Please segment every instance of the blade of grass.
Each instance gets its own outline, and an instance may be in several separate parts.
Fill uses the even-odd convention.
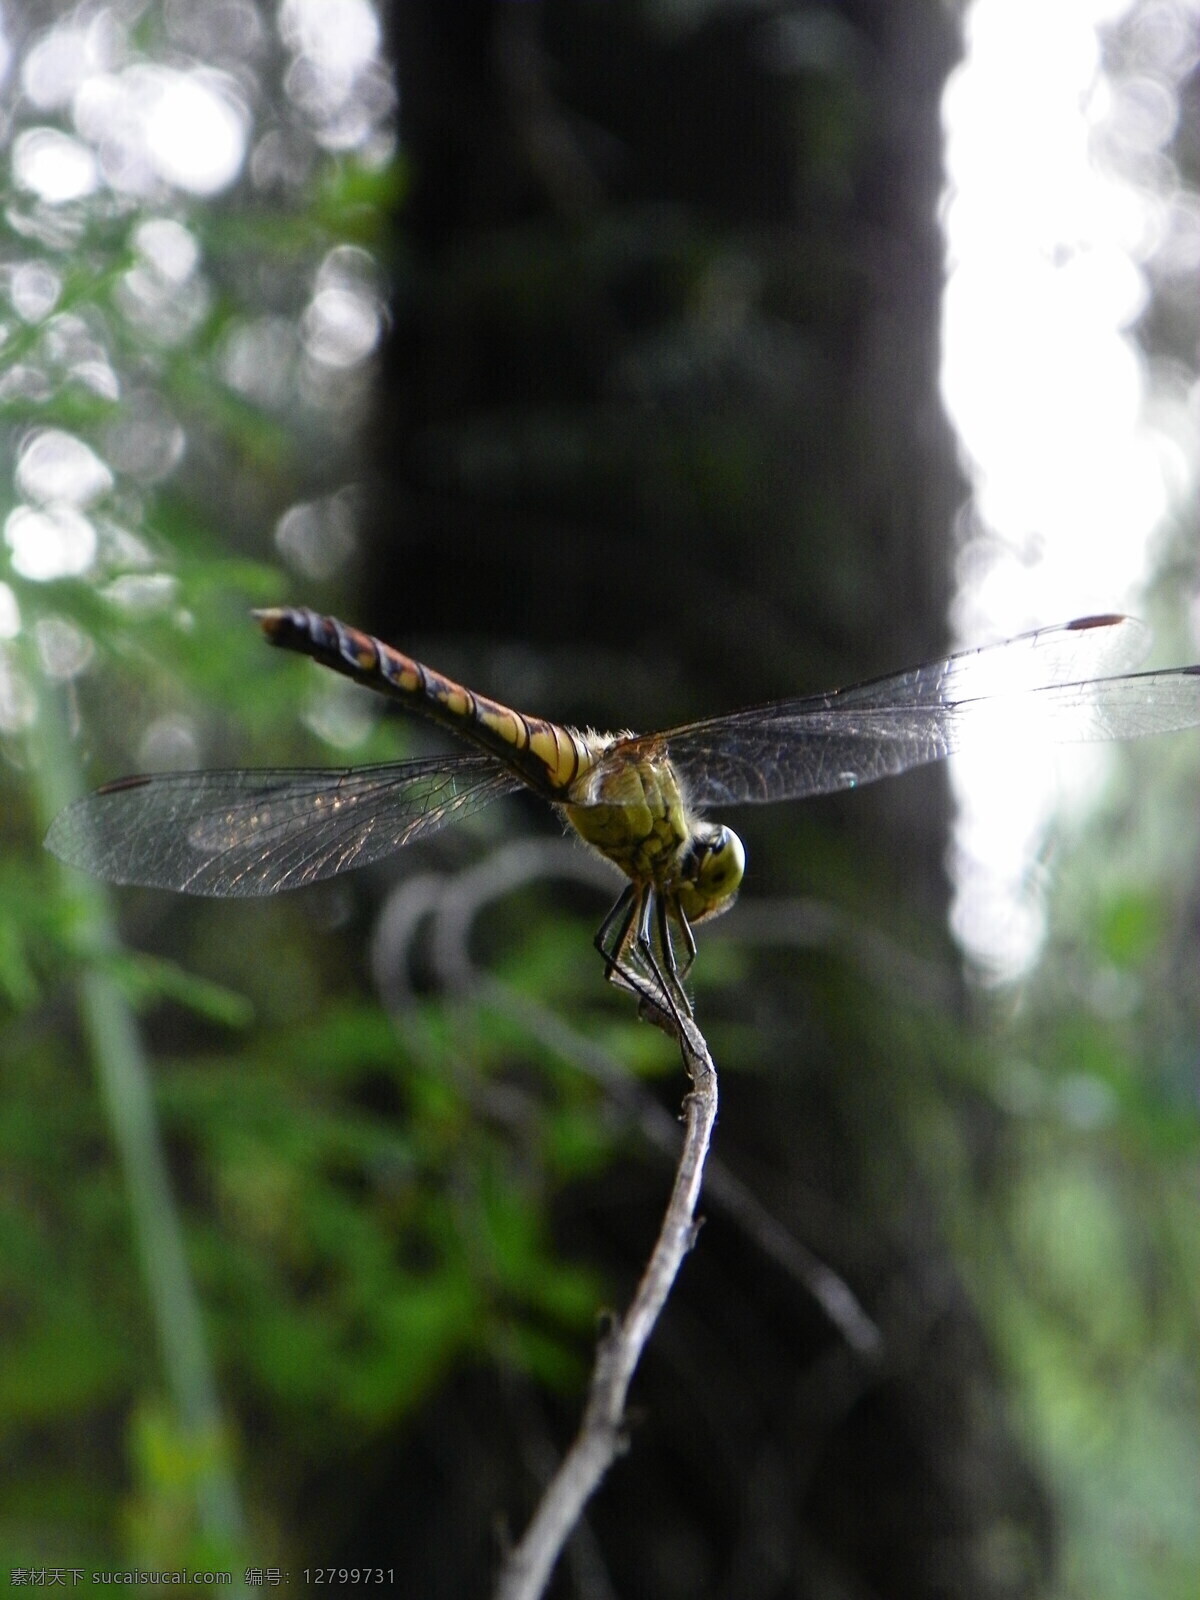
[[[198,1525],[207,1542],[228,1557],[231,1567],[242,1542],[243,1519],[199,1304],[186,1257],[182,1225],[172,1190],[151,1088],[149,1068],[136,1020],[108,966],[121,947],[109,895],[102,885],[66,867],[60,868],[63,891],[75,907],[77,938],[85,963],[79,981],[81,1019],[126,1188],[136,1249],[160,1349],[166,1385],[176,1413],[180,1436],[195,1464],[195,1496]],[[62,698],[30,661],[29,679],[38,686],[38,714],[30,735],[31,779],[43,829],[59,810],[82,792],[83,784]]]

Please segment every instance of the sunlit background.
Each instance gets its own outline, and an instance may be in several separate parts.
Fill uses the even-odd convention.
[[[947,184],[944,210],[948,276],[944,299],[942,385],[975,492],[959,533],[954,632],[960,645],[974,645],[1093,612],[1144,611],[1145,591],[1169,538],[1171,517],[1186,511],[1195,492],[1200,405],[1193,374],[1148,364],[1132,333],[1155,285],[1161,294],[1195,295],[1200,264],[1200,207],[1164,151],[1177,130],[1176,87],[1197,63],[1199,8],[1188,2],[1134,6],[1126,0],[976,0],[966,14],[966,55],[944,94]],[[967,952],[991,981],[1016,978],[1036,959],[1045,931],[1046,876],[1035,869],[1049,819],[1060,802],[1098,793],[1115,754],[1103,748],[1075,748],[1051,770],[1042,756],[1023,757],[1019,727],[1010,743],[973,749],[951,763],[959,816],[955,839],[953,927]],[[1103,59],[1104,38],[1136,12],[1118,70]],[[1195,642],[1185,637],[1170,641],[1191,653]]]
[[[98,5],[73,8],[16,44],[13,14],[1,13],[0,71],[21,125],[9,144],[13,198],[6,217],[15,236],[30,241],[29,261],[11,252],[0,276],[8,309],[0,403],[34,405],[64,394],[85,411],[90,400],[121,403],[99,428],[105,455],[62,426],[30,427],[18,437],[4,537],[13,574],[32,583],[86,577],[105,598],[140,615],[176,605],[177,578],[141,524],[139,492],[203,469],[204,444],[172,414],[163,379],[209,317],[222,287],[210,275],[197,199],[210,199],[245,179],[264,201],[286,206],[288,195],[308,181],[323,153],[352,154],[365,170],[385,168],[394,152],[391,79],[380,56],[380,23],[368,0],[283,0],[273,39],[257,6],[232,0],[217,6],[173,7],[164,12],[162,49],[204,64],[173,68],[149,61],[132,36],[140,15]],[[350,430],[367,395],[366,374],[384,314],[380,274],[368,250],[340,242],[315,259],[302,259],[305,286],[281,274],[277,310],[224,320],[215,373],[229,393],[320,437]],[[353,524],[345,491],[295,503],[278,518],[275,544],[286,563],[304,576],[328,578],[353,549]],[[98,232],[138,217],[113,295],[122,325],[106,328],[86,301],[89,246]],[[42,665],[53,678],[67,681],[88,667],[91,645],[68,623],[57,619],[36,632]],[[12,652],[0,661],[0,731],[17,734],[35,716],[35,700]],[[149,731],[144,755],[181,766],[200,757],[194,728],[178,717]],[[255,122],[256,75],[281,47],[288,118]],[[13,640],[22,626],[15,590],[0,583],[0,636]],[[127,342],[141,347],[133,368],[119,371]]]

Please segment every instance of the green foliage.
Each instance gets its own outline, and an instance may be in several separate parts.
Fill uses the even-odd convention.
[[[1181,1077],[1194,1082],[1194,1031],[1190,1030],[1192,1063],[1181,1075],[1177,1053],[1180,997],[1168,974],[1179,958],[1180,915],[1191,891],[1185,877],[1158,877],[1143,863],[1132,882],[1093,860],[1085,839],[1080,861],[1066,867],[1063,905],[1049,957],[998,1041],[990,1088],[1003,1118],[986,1209],[965,1214],[960,1248],[1012,1374],[1027,1436],[1056,1486],[1067,1530],[1061,1593],[1073,1600],[1124,1600],[1151,1593],[1181,1600],[1200,1582],[1194,1486],[1200,1466],[1195,1349],[1200,1308],[1193,1286],[1200,1278],[1200,1246],[1194,1218],[1194,1177],[1200,1138],[1193,1091],[1180,1094]]]
[[[488,1097],[486,1047],[460,1082],[437,1046],[439,1009],[399,1033],[368,1004],[343,1004],[316,1020],[266,1034],[239,1056],[201,1057],[164,1068],[162,1100],[174,1138],[186,1148],[195,1183],[210,1201],[195,1234],[205,1301],[219,1317],[215,1337],[239,1389],[272,1399],[298,1442],[318,1458],[341,1440],[347,1449],[391,1425],[460,1357],[509,1349],[535,1352],[542,1371],[576,1372],[570,1349],[595,1309],[595,1281],[557,1259],[543,1228],[544,1197],[527,1148],[513,1153],[482,1124],[477,1100]],[[386,1120],[362,1104],[381,1101],[395,1108]]]

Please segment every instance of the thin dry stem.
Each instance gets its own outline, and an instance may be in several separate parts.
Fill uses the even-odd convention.
[[[717,1108],[717,1075],[705,1040],[693,1021],[656,1014],[654,1019],[676,1034],[693,1088],[684,1099],[684,1137],[674,1183],[658,1238],[629,1309],[601,1338],[580,1431],[547,1488],[524,1535],[505,1560],[495,1600],[539,1600],[561,1551],[588,1501],[624,1444],[623,1426],[626,1400],[631,1379],[697,1230],[696,1207]]]

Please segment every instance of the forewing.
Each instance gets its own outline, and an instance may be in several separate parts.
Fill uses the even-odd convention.
[[[1148,638],[1144,629],[1131,618],[1087,618],[829,694],[777,703],[690,725],[665,735],[672,761],[686,785],[691,802],[700,807],[800,798],[861,785],[948,756],[973,737],[992,737],[1012,742],[1101,740],[1177,730],[1200,724],[1200,679],[1195,668],[1100,678],[1088,675],[1142,658]]]
[[[1152,635],[1144,624],[1132,617],[1107,613],[1038,629],[995,644],[961,652],[896,674],[866,682],[817,699],[836,699],[839,704],[873,705],[900,700],[910,705],[951,703],[1130,673],[1148,655]]]
[[[63,860],[112,883],[141,885],[215,897],[263,896],[305,885],[378,860],[522,786],[488,756],[469,755],[348,769],[277,769],[183,772],[122,779],[76,801],[54,819],[45,846]]]

